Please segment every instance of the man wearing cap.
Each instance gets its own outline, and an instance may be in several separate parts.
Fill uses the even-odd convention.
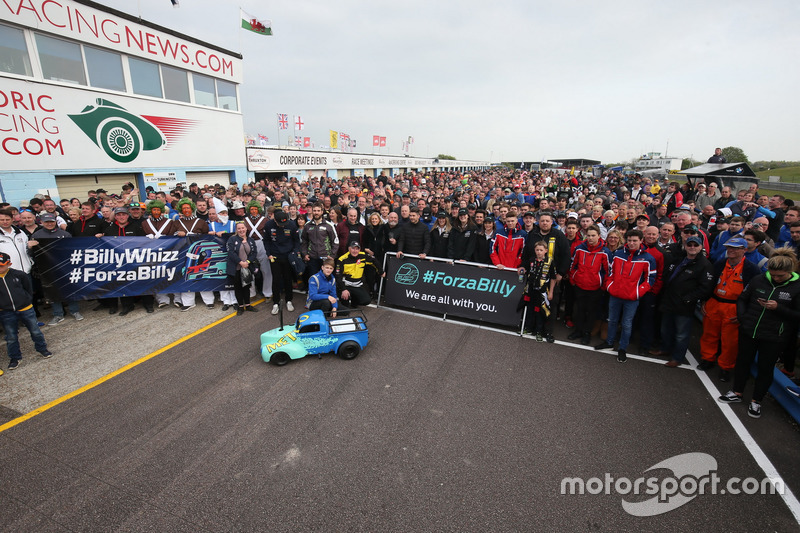
[[[45,213],[50,213],[57,217],[57,223],[58,227],[62,229],[66,229],[67,223],[65,219],[61,217],[57,210],[58,207],[54,200],[50,199],[44,199],[42,205],[44,210],[39,213],[39,221],[41,221],[41,215]]]
[[[41,245],[47,245],[48,240],[66,238],[71,238],[72,234],[67,231],[62,229],[57,226],[57,217],[51,213],[43,213],[40,217],[43,227],[32,234],[30,242],[34,244],[33,250],[34,254],[38,253],[41,249]],[[64,308],[62,302],[52,302],[53,317],[47,325],[52,326],[57,325],[64,321]],[[71,300],[67,302],[70,314],[78,321],[84,318],[79,311],[79,304],[77,300]]]
[[[275,210],[274,218],[266,223],[264,244],[271,269],[272,279],[272,292],[273,302],[272,315],[278,314],[280,305],[281,291],[286,299],[286,309],[294,312],[293,299],[293,283],[296,278],[296,273],[289,259],[289,254],[300,248],[300,241],[296,225],[294,221],[289,220],[288,214],[282,210]]]
[[[693,235],[685,239],[683,255],[665,267],[664,282],[659,309],[662,313],[661,332],[662,350],[652,355],[669,356],[670,360],[664,365],[673,368],[686,362],[685,356],[692,330],[692,324],[695,308],[699,302],[703,302],[708,299],[714,288],[714,277],[713,266],[703,254],[703,238],[698,235]]]
[[[143,224],[145,219],[144,208],[143,204],[137,201],[133,201],[128,204],[129,218],[129,224],[136,226],[141,227],[143,233]]]
[[[728,229],[720,232],[714,242],[710,252],[710,259],[715,262],[725,258],[726,253],[724,245],[730,238],[737,236],[743,237],[744,219],[738,215],[729,218]]]
[[[362,251],[359,241],[353,239],[348,246],[348,252],[339,257],[336,262],[336,271],[337,289],[341,302],[345,307],[352,308],[363,305],[368,305],[371,301],[370,291],[365,282],[368,278],[366,270],[371,268],[375,273],[375,280],[381,273],[380,267],[374,263],[372,258]]]
[[[33,299],[33,291],[30,276],[24,272],[11,268],[13,261],[11,256],[4,252],[0,252],[0,321],[5,332],[6,349],[10,360],[8,367],[9,371],[17,368],[22,357],[18,335],[20,321],[29,331],[36,350],[44,358],[50,358],[52,354],[48,349],[44,336],[38,326],[38,320],[32,305]]]
[[[697,368],[706,371],[718,364],[720,368],[720,381],[728,381],[735,366],[738,349],[738,323],[736,311],[737,300],[752,278],[760,274],[759,268],[744,259],[747,242],[741,237],[736,236],[725,241],[726,258],[715,263],[713,269],[715,284],[711,297],[703,306],[703,330],[700,342],[700,353],[702,359]]]

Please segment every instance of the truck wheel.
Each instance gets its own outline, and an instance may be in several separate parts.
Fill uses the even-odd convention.
[[[345,341],[339,348],[337,352],[339,357],[345,360],[350,360],[355,358],[360,352],[360,347],[358,343],[354,341]]]
[[[291,360],[288,354],[284,352],[276,352],[271,356],[270,361],[273,364],[277,366],[284,366]]]

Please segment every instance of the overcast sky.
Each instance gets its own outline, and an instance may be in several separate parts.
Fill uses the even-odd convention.
[[[244,83],[240,91],[246,133],[268,135],[272,144],[277,136],[276,113],[300,115],[307,126],[303,133],[317,145],[328,145],[329,129],[346,132],[358,141],[358,152],[372,153],[372,135],[387,136],[389,153],[400,154],[402,140],[414,136],[413,156],[434,156],[442,152],[461,159],[501,161],[538,161],[548,158],[587,158],[610,162],[627,161],[651,150],[705,161],[717,146],[739,146],[751,160],[800,160],[800,1],[674,1],[612,0],[597,2],[562,0],[558,2],[495,0],[322,1],[318,0],[182,0],[176,10],[168,0],[99,0],[104,4],[244,55]],[[260,19],[272,19],[274,37],[264,37],[239,29],[239,7]]]

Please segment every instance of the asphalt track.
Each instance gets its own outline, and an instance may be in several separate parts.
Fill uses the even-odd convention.
[[[234,317],[71,398],[0,432],[0,527],[5,531],[586,531],[798,531],[796,518],[779,495],[704,495],[659,516],[636,517],[624,512],[620,501],[645,499],[614,494],[561,495],[563,477],[641,477],[649,467],[675,455],[701,451],[716,458],[720,478],[764,478],[764,473],[693,369],[667,369],[650,361],[634,359],[619,365],[611,353],[597,353],[569,345],[536,343],[531,339],[383,309],[367,309],[371,343],[354,361],[344,361],[333,356],[309,357],[280,368],[263,363],[257,353],[259,333],[276,325],[278,320],[265,312]],[[730,406],[733,420],[744,423],[796,495],[800,492],[799,435],[772,401],[757,422],[745,416],[745,404]]]

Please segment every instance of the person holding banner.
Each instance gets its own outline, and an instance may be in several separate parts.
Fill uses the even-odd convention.
[[[157,199],[149,202],[147,209],[148,216],[142,223],[142,228],[146,237],[153,239],[173,235],[175,231],[175,222],[165,214],[165,205],[163,201]],[[159,293],[154,296],[159,309],[169,306],[170,301],[169,294]],[[176,307],[181,307],[176,296],[175,303]]]
[[[208,209],[208,215],[209,235],[224,236],[224,234],[236,233],[236,223],[228,219],[228,210],[224,203],[217,199],[213,199],[215,207]],[[237,303],[234,290],[221,290],[219,293],[223,312],[227,311]]]
[[[256,241],[248,235],[249,231],[248,225],[240,220],[236,225],[236,232],[228,239],[227,246],[228,257],[226,265],[229,283],[233,284],[237,305],[237,316],[241,315],[246,311],[257,312],[258,310],[250,304],[250,296],[249,283],[245,283],[242,278],[242,269],[248,268],[253,276],[259,267],[256,246]]]
[[[4,252],[0,252],[0,305],[0,321],[5,332],[6,348],[10,361],[8,367],[9,371],[17,368],[22,357],[18,335],[20,321],[28,328],[35,347],[43,358],[50,358],[52,354],[47,347],[46,341],[38,325],[38,321],[33,306],[33,291],[30,276],[20,270],[12,269],[12,259],[10,255]]]
[[[144,232],[141,226],[131,223],[128,209],[125,207],[117,207],[114,211],[114,221],[105,229],[105,236],[110,237],[133,237],[144,236]],[[133,310],[134,306],[135,296],[120,297],[121,305],[121,310],[118,316],[125,316]],[[153,313],[153,295],[142,295],[141,298],[142,303],[145,308],[147,313]],[[104,299],[110,304],[110,314],[115,314],[117,307],[117,298]]]
[[[198,234],[204,235],[208,234],[208,226],[205,221],[196,217],[195,212],[195,204],[189,197],[181,199],[178,203],[177,208],[181,215],[175,222],[175,236],[182,237]],[[176,306],[180,300],[180,309],[183,313],[195,307],[196,297],[195,292],[186,292],[177,295]],[[209,309],[214,308],[214,296],[212,291],[204,291],[200,293],[203,301]]]

